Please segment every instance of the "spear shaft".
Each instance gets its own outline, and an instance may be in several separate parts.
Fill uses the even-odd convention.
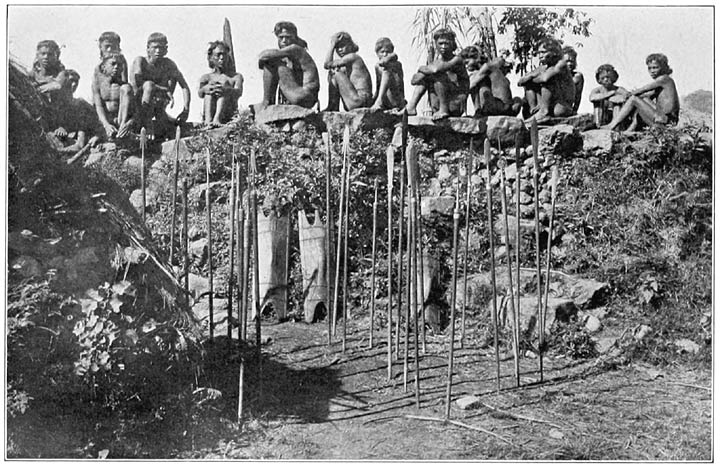
[[[369,340],[369,348],[372,349],[374,340],[374,325],[376,301],[375,296],[376,292],[375,288],[376,272],[375,270],[376,266],[376,251],[377,219],[378,197],[378,179],[376,178],[374,182],[373,222],[371,268],[371,296],[370,317]]]
[[[392,284],[393,280],[392,273],[393,268],[392,259],[392,200],[393,184],[394,162],[394,151],[392,147],[388,147],[386,151],[386,163],[388,183],[387,187],[388,193],[387,208],[388,206],[388,236],[387,247],[388,251],[387,260],[387,279],[388,293],[387,316],[387,372],[388,382],[392,377],[392,302],[393,298],[392,291]]]
[[[514,330],[515,336],[515,340],[518,344],[518,352],[520,349],[520,292],[521,287],[520,283],[520,248],[521,244],[520,213],[521,178],[519,170],[520,164],[520,137],[518,133],[515,140],[516,154],[515,158],[517,171],[516,180],[516,246],[516,271],[517,297],[514,319],[515,325]],[[518,374],[515,385],[520,386],[520,379]],[[518,360],[517,373],[520,374],[519,364]],[[519,352],[518,358],[522,355]]]
[[[214,302],[213,277],[213,261],[212,238],[211,202],[210,189],[210,173],[211,169],[210,160],[210,150],[206,149],[206,188],[205,192],[206,196],[207,230],[208,254],[209,282],[209,328],[210,340],[212,341],[214,334],[214,311],[213,306]]]
[[[508,212],[506,195],[505,164],[503,163],[498,165],[501,184],[501,200],[504,225],[506,252],[506,258],[508,273],[510,300],[509,298],[511,311],[513,316],[513,344],[516,382],[519,385],[520,376],[519,371],[519,342],[516,337],[517,334],[515,328],[518,324],[514,298],[514,290],[512,268],[512,257],[510,251],[510,239],[508,219]]]
[[[169,260],[171,266],[173,262],[175,233],[176,211],[177,203],[176,205],[179,166],[179,151],[181,131],[179,124],[176,128],[175,149],[175,153],[173,173],[172,209],[172,212],[170,228],[170,237]],[[208,150],[208,164],[209,162],[209,148]],[[209,188],[209,180],[208,182],[208,190]],[[144,164],[143,166],[143,173],[144,171]]]
[[[473,163],[474,159],[473,154],[473,140],[471,137],[469,155],[466,161],[466,193],[465,226],[463,262],[463,298],[461,312],[461,325],[460,348],[463,348],[465,335],[466,313],[467,304],[468,264],[469,237],[470,227],[471,182],[471,175],[473,168]]]
[[[540,234],[539,211],[539,184],[538,137],[538,131],[537,122],[534,117],[531,122],[531,129],[530,133],[533,156],[534,169],[533,176],[534,200],[535,224],[536,250],[537,296],[537,301],[538,321],[543,322],[542,293],[542,278],[540,248]],[[540,328],[539,337],[539,357],[540,381],[543,382],[543,364],[544,342],[544,331]]]
[[[326,241],[325,247],[326,259],[326,264],[325,268],[327,288],[327,296],[326,300],[328,327],[328,346],[332,341],[332,334],[331,336],[334,308],[329,299],[332,294],[332,209],[331,205],[332,201],[331,185],[332,175],[331,157],[332,135],[329,125],[327,131],[325,166],[326,172]]]
[[[449,347],[448,368],[448,379],[446,391],[446,407],[445,418],[449,420],[452,392],[452,385],[454,358],[455,322],[455,318],[457,291],[457,277],[458,235],[460,215],[459,204],[459,190],[456,184],[456,193],[455,206],[453,212],[453,261],[451,297],[450,333]]]
[[[494,330],[494,347],[496,366],[496,376],[497,390],[500,391],[500,365],[498,339],[499,338],[497,312],[497,294],[495,270],[495,257],[493,231],[492,187],[491,184],[491,171],[490,164],[491,160],[490,149],[490,141],[485,138],[484,147],[484,152],[487,170],[486,189],[487,205],[490,260],[490,268],[492,292],[492,319]]]
[[[143,223],[146,223],[146,190],[145,167],[145,155],[147,140],[146,128],[142,126],[140,134],[141,161],[141,183],[142,215]]]
[[[230,253],[229,262],[229,273],[227,289],[227,296],[228,300],[227,307],[227,325],[228,339],[232,340],[232,316],[234,279],[235,243],[235,186],[236,180],[235,175],[236,169],[235,148],[233,148],[231,167],[231,178],[229,202],[230,218],[230,230],[229,249]]]

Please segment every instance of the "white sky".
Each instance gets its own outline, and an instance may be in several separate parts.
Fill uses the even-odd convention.
[[[290,20],[298,26],[299,36],[305,39],[321,73],[321,106],[327,102],[326,77],[322,67],[331,34],[341,30],[348,31],[360,46],[360,53],[370,68],[375,64],[374,42],[383,35],[392,39],[405,70],[407,97],[411,92],[409,78],[419,64],[417,51],[411,49],[411,25],[416,7],[371,5],[347,7],[331,6],[242,6],[226,5],[204,6],[140,6],[74,6],[45,4],[32,6],[9,5],[7,23],[8,52],[28,67],[33,61],[37,41],[51,38],[62,46],[61,60],[67,68],[76,69],[82,77],[76,96],[90,100],[90,77],[98,58],[97,38],[104,30],[113,30],[121,35],[121,47],[129,63],[138,55],[144,55],[147,36],[153,32],[164,32],[169,38],[169,57],[178,64],[192,90],[190,120],[200,120],[201,104],[196,92],[200,76],[207,72],[206,49],[208,42],[221,38],[224,17],[230,20],[234,41],[237,69],[245,77],[245,90],[240,102],[242,106],[259,102],[262,90],[261,73],[257,66],[257,55],[263,49],[276,47],[276,39],[272,32],[274,24],[281,20]],[[592,37],[578,39],[585,45],[579,49],[578,69],[585,74],[586,83],[580,112],[592,111],[586,96],[596,85],[594,77],[595,68],[604,63],[612,63],[620,73],[619,84],[629,89],[649,82],[644,58],[650,53],[661,52],[667,54],[681,96],[699,89],[714,90],[713,7],[697,7],[594,7],[578,6],[596,21],[591,26]],[[521,95],[516,85],[517,77],[510,75],[515,95]],[[175,102],[182,102],[179,91]]]

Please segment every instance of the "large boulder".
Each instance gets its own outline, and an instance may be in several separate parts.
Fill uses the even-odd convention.
[[[583,145],[583,139],[578,130],[571,125],[558,125],[547,128],[540,129],[538,133],[539,139],[539,151],[546,159],[549,155],[566,156],[572,154],[582,149]]]
[[[612,152],[613,146],[613,132],[607,129],[592,129],[594,130],[589,130],[582,133],[583,141],[583,151],[596,155],[608,155]]]
[[[386,128],[391,127],[400,121],[400,116],[388,112],[366,108],[360,108],[345,112],[322,112],[322,120],[325,124],[326,128],[331,128],[336,134],[341,133],[346,125],[350,126],[351,131],[355,132],[359,130],[370,131],[379,128]]]

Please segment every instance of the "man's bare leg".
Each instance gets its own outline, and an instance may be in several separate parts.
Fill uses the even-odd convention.
[[[210,124],[212,128],[213,127],[218,127],[222,126],[221,119],[225,111],[225,107],[227,106],[227,100],[225,96],[221,96],[216,99],[215,103],[215,107],[214,116]]]
[[[214,114],[215,109],[213,104],[215,103],[215,97],[211,95],[206,94],[203,99],[203,125],[209,125],[212,121]]]
[[[448,83],[446,80],[438,79],[433,83],[433,87],[438,100],[438,110],[432,114],[432,120],[439,120],[450,117],[449,99],[448,90]]]
[[[259,103],[255,104],[252,106],[256,114],[264,110],[267,106],[275,104],[275,98],[279,84],[279,70],[283,67],[275,63],[267,63],[263,68],[263,100]]]
[[[335,78],[336,72],[332,70],[329,70],[328,75],[328,103],[326,107],[323,111],[330,111],[335,112],[339,111],[339,106],[341,97],[337,82]]]
[[[317,95],[317,89],[308,89],[297,83],[291,70],[283,65],[278,67],[279,88],[283,94],[291,104],[301,106],[309,109],[316,105],[318,100]]]
[[[120,88],[118,112],[118,131],[116,135],[119,139],[127,136],[134,121],[130,118],[133,94],[131,86],[127,84],[123,84]]]
[[[373,110],[382,110],[384,106],[383,105],[383,100],[388,91],[390,82],[390,72],[384,69],[381,74],[381,80],[379,86],[377,98],[371,108]]]
[[[642,99],[635,96],[631,96],[614,116],[612,121],[609,124],[601,127],[607,129],[614,130],[627,118],[637,111],[638,116],[647,124],[652,125],[655,123],[655,118],[659,116],[662,117],[650,103]],[[633,124],[627,131],[634,130],[637,125]]]
[[[335,82],[340,95],[347,110],[351,110],[366,106],[366,101],[358,93],[354,85],[344,71],[340,70],[335,72]]]

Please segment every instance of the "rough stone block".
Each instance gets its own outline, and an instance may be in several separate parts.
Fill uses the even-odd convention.
[[[606,155],[611,153],[613,148],[613,144],[612,131],[605,129],[592,129],[594,130],[589,130],[582,133],[583,141],[583,150],[592,153],[599,155]]]
[[[570,125],[557,125],[547,128],[540,129],[538,133],[539,137],[539,152],[546,154],[567,155],[571,154],[582,148],[583,142],[582,137],[577,129]]]
[[[409,126],[419,127],[432,130],[436,130],[441,129],[445,131],[451,131],[456,133],[477,135],[486,133],[487,128],[485,119],[477,119],[470,117],[452,117],[439,120],[434,120],[428,116],[418,116],[408,116],[408,122]]]
[[[455,402],[458,407],[462,410],[474,410],[480,408],[482,405],[482,400],[476,396],[471,395],[469,396],[465,396],[460,398]]]
[[[274,123],[284,123],[290,120],[301,120],[313,115],[317,115],[317,112],[314,110],[295,105],[270,105],[262,111],[255,114],[255,120],[256,124],[263,125]]]
[[[363,130],[368,131],[379,128],[388,128],[393,126],[399,122],[401,117],[392,113],[368,108],[361,108],[345,112],[322,112],[322,120],[326,126],[331,128],[335,131],[342,131],[345,125],[350,125],[351,131]]]
[[[424,196],[421,201],[421,215],[428,215],[433,212],[450,215],[452,213],[455,203],[454,197],[450,196],[436,196],[434,197]]]

